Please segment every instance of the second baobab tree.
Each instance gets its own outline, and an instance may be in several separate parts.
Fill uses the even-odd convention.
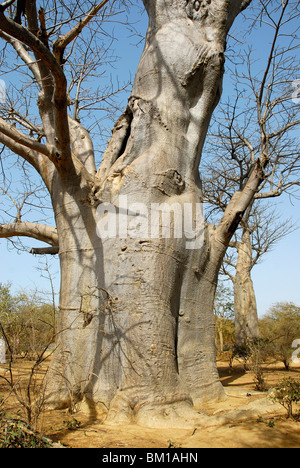
[[[234,255],[230,250],[224,261],[224,269],[232,279],[234,286],[236,333],[236,341],[240,345],[259,337],[258,317],[255,293],[251,276],[252,268],[263,255],[280,239],[293,230],[293,221],[280,221],[278,215],[270,207],[271,201],[288,195],[292,199],[299,196],[300,175],[299,130],[300,123],[298,100],[293,98],[293,88],[300,73],[300,64],[298,56],[299,44],[298,4],[294,2],[260,2],[251,10],[255,19],[252,26],[257,36],[266,39],[268,45],[262,50],[255,50],[247,44],[242,47],[242,53],[231,58],[244,66],[233,70],[231,79],[232,95],[218,110],[207,141],[205,162],[202,167],[204,194],[207,205],[208,219],[216,221],[222,216],[236,193],[240,192],[252,176],[253,168],[258,159],[267,163],[261,180],[245,212],[239,229],[229,245],[237,251]]]

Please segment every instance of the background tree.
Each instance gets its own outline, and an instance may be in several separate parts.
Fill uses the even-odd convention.
[[[260,323],[262,336],[267,343],[267,350],[270,355],[283,363],[286,369],[289,371],[293,352],[292,345],[295,340],[299,339],[300,335],[300,308],[294,304],[290,303],[279,303],[272,306],[267,314],[263,318]]]
[[[214,311],[216,319],[216,344],[221,354],[225,350],[225,346],[228,347],[232,346],[234,343],[234,303],[233,292],[231,288],[225,285],[225,283],[220,281],[217,288],[214,306]]]
[[[12,294],[10,285],[0,285],[0,322],[5,332],[12,354],[12,359],[19,355],[24,357],[35,358],[40,354],[54,337],[56,331],[55,316],[53,313],[53,305],[45,302],[36,292],[21,292],[16,294]]]
[[[234,261],[231,254],[227,257],[227,263],[234,267],[235,272],[230,274],[234,284],[236,327],[236,339],[239,344],[259,336],[256,298],[251,277],[251,270],[264,253],[278,240],[292,230],[292,222],[285,225],[275,222],[274,214],[270,214],[263,202],[280,196],[285,193],[291,196],[297,196],[299,185],[299,139],[296,131],[300,123],[297,104],[292,99],[292,82],[300,72],[300,64],[296,52],[299,46],[298,23],[294,20],[299,16],[298,5],[288,2],[258,2],[259,13],[253,10],[255,18],[251,28],[268,27],[270,43],[267,56],[265,49],[260,51],[260,56],[250,47],[242,52],[240,59],[244,66],[233,72],[235,99],[231,96],[226,104],[216,114],[206,149],[207,158],[203,167],[205,199],[210,206],[209,219],[217,219],[223,214],[235,193],[243,188],[246,181],[252,176],[253,166],[259,153],[262,161],[269,161],[268,167],[247,208],[235,240],[229,244],[237,250]]]
[[[234,289],[235,332],[236,344],[242,345],[250,341],[254,341],[259,338],[259,321],[255,290],[252,278],[252,269],[263,260],[268,252],[270,252],[279,241],[293,231],[295,227],[292,220],[281,220],[275,209],[271,206],[256,203],[243,219],[240,228],[231,242],[228,250],[225,256],[221,272],[231,279]]]
[[[188,203],[195,206],[203,200],[198,168],[211,117],[221,95],[227,35],[235,19],[251,2],[246,0],[187,1],[183,0],[143,0],[150,20],[145,45],[127,107],[118,120],[100,166],[96,162],[95,152],[90,132],[68,112],[70,103],[68,65],[74,53],[74,42],[87,39],[83,28],[93,24],[92,31],[99,31],[106,0],[96,5],[89,2],[47,2],[38,14],[35,0],[26,0],[23,25],[19,25],[6,7],[16,5],[12,1],[2,4],[0,28],[8,47],[17,45],[18,55],[34,78],[37,101],[35,133],[31,135],[29,129],[10,125],[7,112],[0,122],[0,142],[36,169],[49,192],[57,227],[35,225],[34,229],[53,247],[53,234],[57,235],[61,269],[61,288],[57,347],[48,376],[48,402],[63,408],[70,404],[70,395],[102,408],[110,422],[131,422],[155,425],[194,424],[192,406],[196,407],[207,399],[222,398],[224,394],[216,367],[213,305],[219,269],[234,232],[265,178],[265,171],[271,158],[263,145],[241,187],[233,195],[218,224],[205,226],[201,248],[187,249],[186,242],[198,237],[158,238],[128,236],[124,239],[98,238],[99,215],[105,203],[115,206],[118,221],[124,220],[124,196],[131,208],[126,220],[134,225],[141,200],[148,209],[154,204],[184,207]],[[34,228],[23,223],[17,224],[18,232],[12,232],[12,226],[1,225],[1,235],[32,235]],[[286,7],[293,2],[287,1],[281,5],[282,18],[289,13]]]

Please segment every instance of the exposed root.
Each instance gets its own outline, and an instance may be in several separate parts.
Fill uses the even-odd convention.
[[[231,411],[225,407],[222,414],[214,415],[209,416],[202,411],[197,411],[185,402],[167,405],[158,408],[149,407],[141,408],[133,420],[129,414],[122,413],[117,415],[109,413],[104,425],[120,425],[134,423],[140,426],[144,427],[162,429],[166,428],[187,429],[192,429],[197,430],[212,427],[219,427],[225,425],[248,420],[256,420],[259,416],[268,415],[281,414],[282,410],[279,405],[274,404],[265,398],[263,398]]]

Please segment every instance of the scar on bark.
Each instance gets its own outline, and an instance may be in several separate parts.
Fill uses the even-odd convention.
[[[116,123],[112,131],[112,136],[109,142],[106,150],[103,156],[103,159],[95,179],[95,183],[91,191],[89,198],[89,202],[93,205],[99,202],[101,197],[100,195],[103,187],[112,167],[115,163],[126,151],[132,128],[133,116],[133,110],[129,102],[125,111],[120,117]]]
[[[116,161],[122,157],[126,152],[129,139],[131,135],[134,116],[137,109],[143,114],[149,114],[151,118],[156,119],[162,127],[163,126],[168,132],[167,126],[163,123],[158,109],[150,102],[136,96],[131,96],[126,109],[115,125],[113,130],[113,134],[103,158],[103,170],[107,173]],[[103,172],[100,167],[99,175],[103,177]]]
[[[175,169],[170,169],[161,173],[155,173],[151,180],[151,187],[158,189],[159,191],[168,196],[178,195],[182,193],[185,189],[186,185],[184,179],[180,173]]]
[[[187,87],[191,82],[194,77],[201,69],[208,65],[209,62],[214,59],[223,67],[225,62],[224,49],[212,47],[210,43],[205,43],[201,45],[198,51],[198,56],[191,70],[181,79],[181,83],[183,87]]]
[[[204,19],[208,17],[210,8],[211,0],[186,0],[186,9],[188,17],[192,19]]]
[[[133,112],[131,106],[129,102],[125,111],[118,120],[115,125],[112,131],[112,136],[108,144],[108,146],[104,154],[102,163],[99,170],[97,174],[97,178],[102,181],[105,179],[114,163],[125,153],[129,138],[131,133],[131,129],[133,118]]]
[[[89,200],[92,204],[99,202],[106,180],[111,176],[122,177],[122,172],[126,167],[130,165],[135,157],[130,156],[126,159],[126,153],[129,141],[132,134],[132,125],[135,118],[138,119],[142,114],[149,115],[151,119],[156,120],[161,127],[163,127],[168,133],[169,129],[167,126],[162,120],[160,113],[156,106],[150,101],[148,101],[136,96],[130,96],[127,107],[125,111],[118,120],[113,129],[111,140],[109,141],[107,149],[104,154],[102,163],[96,177],[97,181],[93,187],[91,196]],[[114,172],[114,165],[123,157],[121,164],[117,164]]]
[[[119,159],[126,151],[126,149],[130,135],[131,135],[131,127],[133,119],[133,115],[132,111],[129,107],[126,111],[125,122],[125,126],[123,123],[122,128],[123,132],[122,133],[124,134],[123,141],[120,142],[120,148],[117,154],[116,155],[115,161]]]

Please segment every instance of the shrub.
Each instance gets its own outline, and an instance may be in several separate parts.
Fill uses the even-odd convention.
[[[232,348],[232,359],[237,358],[242,359],[244,362],[244,367],[246,371],[248,367],[248,363],[250,360],[252,355],[252,351],[250,347],[249,343],[245,343],[241,344],[235,343]]]
[[[291,378],[286,378],[281,380],[278,385],[274,388],[272,393],[270,395],[271,400],[279,403],[288,411],[288,418],[292,418],[295,419],[293,412],[293,404],[296,404],[300,402],[300,381],[296,381],[295,379]]]
[[[6,416],[5,412],[0,412],[0,448],[50,448],[51,446],[50,441],[44,437],[39,434],[32,431],[25,422],[15,419]]]

